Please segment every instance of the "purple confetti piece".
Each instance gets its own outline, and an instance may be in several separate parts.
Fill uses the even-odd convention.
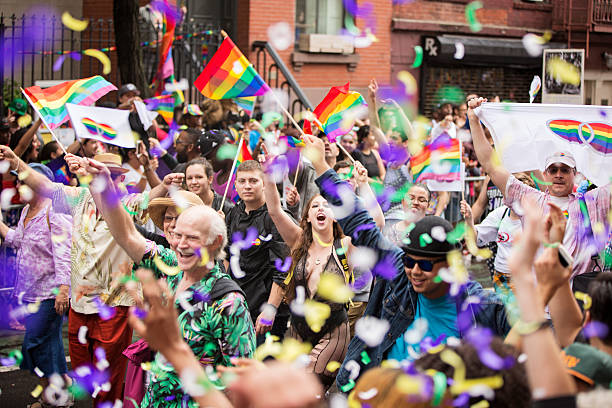
[[[358,277],[355,280],[351,285],[349,285],[352,290],[354,291],[358,291],[364,288],[365,288],[365,286],[369,284],[372,278],[372,273],[368,270],[366,270]]]
[[[291,257],[287,257],[283,262],[280,258],[275,259],[275,266],[278,271],[283,272],[283,273],[288,271],[291,265],[292,261]]]
[[[133,313],[136,317],[140,319],[144,319],[147,315],[147,311],[137,307],[133,307]]]
[[[598,338],[604,338],[608,335],[609,329],[607,325],[601,322],[597,321],[591,321],[584,326],[583,331],[583,335],[587,338],[597,337]]]
[[[261,317],[260,322],[263,324],[269,326],[273,324],[273,321],[271,320],[266,319],[262,318]]]
[[[495,353],[489,348],[487,348],[478,350],[478,355],[481,362],[487,367],[493,370],[497,370],[498,371],[504,368],[506,362],[502,358]]]
[[[472,319],[472,311],[470,310],[463,310],[458,314],[457,319],[457,327],[460,333],[465,331],[469,329],[472,325],[473,324]]]
[[[12,357],[4,357],[0,358],[0,365],[5,366],[12,366],[16,364],[16,359]]]
[[[101,301],[99,297],[97,297],[92,300],[97,307],[100,318],[105,321],[108,320],[112,319],[115,315],[116,314],[116,310],[112,307],[107,305]]]
[[[53,70],[54,72],[60,70],[66,58],[69,58],[70,55],[68,54],[63,54],[65,55],[60,55],[56,60],[53,65]]]
[[[604,117],[605,118],[607,118],[607,113],[606,111],[602,109],[601,111],[600,109],[600,115]]]
[[[176,397],[173,395],[169,395],[171,396],[167,396],[163,399],[165,399],[165,401],[173,401]]]
[[[105,350],[101,347],[99,347],[95,349],[94,354],[97,360],[99,361],[106,360],[106,355]]]
[[[469,398],[470,398],[468,393],[461,393],[453,402],[453,406],[457,407],[461,407],[467,405],[469,402]]]
[[[392,143],[386,143],[381,146],[379,150],[380,155],[383,160],[393,165],[403,164],[406,163],[409,157],[409,153],[405,147],[396,145]]]
[[[364,224],[357,226],[357,227],[353,233],[353,239],[356,240],[358,239],[358,234],[360,231],[373,229],[376,225],[372,223],[368,224]]]
[[[201,291],[195,290],[194,290],[192,295],[192,299],[196,302],[208,302],[210,299],[210,295],[207,293],[202,293]]]
[[[382,277],[382,278],[387,280],[391,280],[395,278],[397,272],[393,263],[389,257],[386,257],[377,263],[372,271],[373,275]]]

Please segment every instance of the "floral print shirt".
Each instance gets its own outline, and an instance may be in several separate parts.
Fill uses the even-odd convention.
[[[203,279],[175,298],[175,303],[178,313],[179,326],[185,340],[202,365],[214,367],[218,365],[231,366],[230,357],[252,357],[256,345],[254,328],[244,297],[238,292],[231,292],[216,300],[210,299],[210,294],[216,282],[222,279],[231,279],[229,275],[220,271],[217,264]],[[144,398],[140,407],[195,407],[199,406],[183,391],[178,375],[160,353],[157,353],[151,368],[151,379]],[[167,274],[177,263],[175,251],[149,241],[147,250],[140,264],[136,266],[151,269],[158,278],[165,278],[171,292],[175,293],[178,285],[183,276],[182,270],[172,276]],[[222,388],[220,381],[211,380],[216,387]],[[162,266],[163,272],[158,266]]]

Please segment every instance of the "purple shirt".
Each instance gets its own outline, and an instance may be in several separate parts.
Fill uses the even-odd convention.
[[[16,297],[23,293],[23,300],[27,302],[55,298],[54,289],[61,285],[70,286],[72,227],[72,217],[68,215],[55,213],[50,204],[33,217],[24,228],[24,221],[29,209],[29,204],[23,210],[16,229],[10,229],[5,240],[7,244],[17,249],[17,275],[13,295]]]
[[[566,234],[562,243],[574,258],[572,277],[585,273],[590,272],[593,266],[591,256],[601,251],[603,247],[592,248],[593,241],[585,239],[585,231],[578,195],[571,192],[567,208],[568,216]],[[610,199],[611,185],[609,184],[586,192],[584,196],[591,227],[598,224],[605,225],[610,209]],[[520,204],[522,198],[528,194],[532,194],[536,199],[545,216],[549,213],[549,207],[547,203],[552,200],[549,193],[539,191],[521,182],[511,175],[508,180],[506,187],[505,203],[512,208],[513,204]],[[603,231],[604,236],[602,240],[604,244],[607,236]]]

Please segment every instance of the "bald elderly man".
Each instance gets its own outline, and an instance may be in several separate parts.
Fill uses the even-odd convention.
[[[114,185],[110,181],[110,174],[103,164],[90,160],[87,169],[89,173],[104,180],[108,190],[101,193],[92,188],[91,192],[114,238],[135,262],[135,268],[144,267],[152,270],[158,279],[165,278],[170,292],[173,294],[179,317],[179,325],[187,343],[202,364],[230,366],[230,357],[251,357],[255,349],[255,334],[243,291],[228,275],[220,270],[217,262],[225,258],[224,249],[227,243],[227,234],[224,220],[210,207],[202,205],[193,206],[181,212],[172,231],[167,238],[171,248],[166,248],[144,238],[136,229],[128,213],[112,197],[117,197]],[[189,398],[179,386],[179,374],[168,367],[163,369],[164,377],[154,376],[147,389],[141,406],[145,407],[163,401],[165,407],[180,407],[184,398]],[[154,361],[161,366],[167,365],[164,358],[158,353]]]

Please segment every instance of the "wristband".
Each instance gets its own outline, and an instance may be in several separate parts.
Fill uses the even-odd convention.
[[[550,321],[546,320],[531,322],[526,322],[519,320],[514,326],[519,334],[519,335],[524,336],[532,334],[543,329],[550,328]]]

